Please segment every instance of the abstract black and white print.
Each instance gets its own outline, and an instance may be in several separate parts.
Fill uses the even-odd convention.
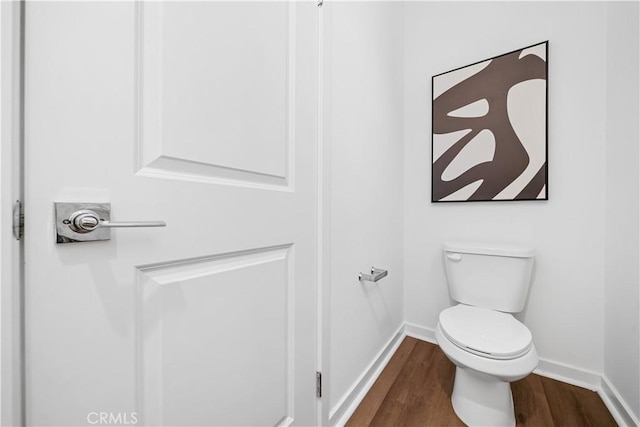
[[[432,82],[432,201],[548,200],[547,168],[547,106],[548,42],[543,42],[484,61],[434,76]]]

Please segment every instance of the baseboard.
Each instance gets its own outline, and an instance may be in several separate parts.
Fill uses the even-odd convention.
[[[631,427],[640,425],[640,422],[633,412],[614,386],[610,382],[607,377],[603,375],[601,379],[601,385],[597,392],[620,427],[621,426]]]
[[[435,336],[435,332],[433,329],[417,325],[411,323],[405,322],[405,335],[428,342],[437,345],[437,342]]]
[[[330,411],[329,416],[329,425],[334,426],[343,426],[353,414],[393,355],[402,342],[406,335],[404,334],[405,325],[403,324],[383,347],[368,366],[343,397]]]
[[[534,371],[535,374],[553,379],[593,391],[598,391],[601,383],[601,375],[594,372],[575,367],[551,360],[544,358],[540,358],[537,368]]]
[[[630,427],[638,426],[638,419],[633,413],[617,391],[611,384],[607,378],[603,375],[550,360],[541,358],[539,364],[534,373],[566,383],[594,391],[598,394],[618,425]]]

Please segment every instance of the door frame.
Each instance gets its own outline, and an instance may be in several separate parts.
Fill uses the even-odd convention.
[[[330,321],[331,299],[331,196],[331,110],[330,87],[331,80],[330,65],[331,41],[330,32],[325,30],[330,26],[330,9],[327,9],[322,0],[318,0],[318,139],[318,151],[317,155],[318,173],[317,181],[318,185],[317,195],[318,199],[318,240],[317,317],[317,370],[322,373],[322,397],[318,399],[317,416],[317,426],[327,426],[331,425],[329,416],[331,396],[330,365],[331,325]]]
[[[328,136],[328,117],[326,108],[325,98],[328,94],[326,77],[325,16],[324,0],[317,0],[317,114],[317,197],[317,237],[316,324],[316,370],[321,373],[321,396],[317,396],[316,415],[316,426],[329,426],[330,390],[329,374],[330,370],[330,337],[329,333],[330,329],[330,246],[331,239],[330,230],[330,146]]]
[[[24,56],[24,0],[0,2],[0,47],[1,59],[0,110],[1,114],[0,129],[1,141],[0,150],[0,247],[0,337],[2,344],[0,351],[0,422],[4,425],[24,425],[24,324],[23,309],[24,305],[23,282],[23,243],[15,238],[12,231],[13,223],[13,209],[17,200],[23,200],[23,164]]]

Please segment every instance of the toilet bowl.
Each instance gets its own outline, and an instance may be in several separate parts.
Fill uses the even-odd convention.
[[[538,362],[538,357],[528,329],[509,314],[467,306],[461,304],[444,310],[441,314],[436,330],[436,339],[443,352],[456,366],[456,370],[452,402],[454,410],[460,419],[470,426],[515,426],[515,419],[510,383],[523,378],[534,370]]]
[[[436,339],[443,352],[457,366],[451,400],[455,412],[461,420],[470,426],[516,426],[510,382],[519,380],[530,374],[538,364],[538,358],[529,329],[511,314],[522,310],[528,291],[533,262],[533,249],[515,246],[487,245],[451,243],[444,246],[445,266],[450,296],[458,304],[441,311],[436,329]]]

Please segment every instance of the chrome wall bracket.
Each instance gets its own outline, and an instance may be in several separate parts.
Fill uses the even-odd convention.
[[[361,281],[365,281],[376,282],[381,279],[387,276],[388,274],[388,270],[378,269],[372,266],[371,270],[371,274],[360,273],[358,276],[358,280]]]
[[[166,222],[160,221],[112,222],[110,216],[111,207],[109,203],[73,203],[55,202],[56,228],[56,243],[68,243],[109,240],[111,239],[111,228],[120,227],[132,228],[145,227],[166,227]]]

